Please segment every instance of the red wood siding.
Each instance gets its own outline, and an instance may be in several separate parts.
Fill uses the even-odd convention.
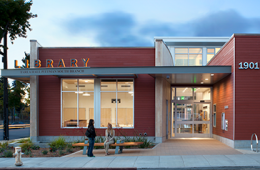
[[[228,138],[233,140],[233,92],[234,73],[232,70],[232,74],[226,77],[220,81],[213,85],[213,104],[216,104],[216,127],[213,127],[213,134],[215,134],[223,137]],[[233,71],[234,65],[234,40],[233,37],[209,63],[208,65],[231,65]],[[228,131],[225,131],[221,129],[221,116],[222,112],[225,112],[225,119],[227,119],[229,124],[228,127]],[[224,109],[224,108],[227,104],[228,108],[229,109]]]
[[[260,104],[259,100],[260,92],[260,70],[250,70],[252,69],[242,70],[238,69],[240,62],[248,62],[248,63],[252,62],[256,63],[257,61],[260,65],[260,36],[241,36],[237,35],[235,38],[235,44],[236,48],[235,53],[236,57],[235,60],[236,66],[235,64],[236,76],[235,78],[236,82],[235,86],[236,90],[235,101],[236,113],[235,117],[236,121],[235,128],[235,140],[250,140],[252,133],[260,134],[260,122],[259,124],[260,117],[260,113],[259,108]]]
[[[39,51],[41,63],[45,66],[45,59],[53,59],[54,65],[58,63],[58,59],[63,58],[66,66],[69,66],[70,58],[76,58],[79,62],[79,67],[84,65],[80,65],[81,61],[81,58],[90,58],[88,67],[105,67],[150,66],[154,66],[155,53],[154,48],[92,48],[83,48],[85,49],[77,48],[68,49],[56,48],[41,48]],[[80,136],[84,135],[85,130],[81,131],[80,129],[60,129],[61,121],[60,78],[52,76],[39,76],[39,136],[60,136],[58,135]],[[155,82],[154,78],[148,75],[139,75],[135,80],[134,112],[134,129],[127,129],[121,130],[128,136],[133,136],[133,135],[146,132],[150,136],[155,136]],[[101,135],[104,136],[104,129],[96,129],[97,135]],[[118,136],[120,131],[116,130]]]
[[[83,67],[82,58],[89,58],[88,67],[119,67],[142,66],[155,66],[155,48],[39,48],[39,58],[42,63],[42,67],[46,67],[46,59],[53,59],[53,67],[57,67],[60,59],[64,59],[65,66],[70,68],[70,59],[74,58],[78,60],[78,67]]]

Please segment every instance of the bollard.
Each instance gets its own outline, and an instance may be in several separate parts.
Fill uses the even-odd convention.
[[[21,147],[15,147],[15,153],[12,155],[15,156],[15,165],[18,166],[22,166],[23,164],[21,160],[21,156],[22,152],[21,151]]]

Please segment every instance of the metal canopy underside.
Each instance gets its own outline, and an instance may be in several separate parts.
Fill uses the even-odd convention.
[[[231,74],[231,66],[156,66],[152,67],[92,67],[83,67],[51,68],[39,68],[19,69],[15,69],[1,70],[1,75],[4,77],[10,78],[22,81],[29,82],[30,76],[48,76],[50,75],[60,77],[91,77],[95,78],[100,77],[137,77],[138,74],[148,74],[154,77],[163,77],[172,84],[201,84],[202,81],[204,85],[205,84],[214,84],[228,75]],[[211,76],[212,73],[215,76]]]

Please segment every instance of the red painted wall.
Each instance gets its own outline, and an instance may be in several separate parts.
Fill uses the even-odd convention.
[[[155,48],[40,48],[39,51],[40,60],[42,61],[42,66],[45,66],[45,59],[53,59],[55,68],[57,66],[59,59],[64,59],[65,65],[69,66],[71,57],[72,58],[78,59],[78,66],[82,67],[84,62],[81,62],[81,58],[90,58],[88,65],[90,67],[110,67],[145,66],[155,66]],[[82,131],[78,129],[60,129],[61,119],[60,82],[60,78],[53,76],[39,76],[39,136],[57,136],[61,135],[78,136],[84,135],[85,130]],[[155,136],[155,82],[154,78],[148,75],[139,75],[135,80],[134,116],[134,121],[135,125],[134,129],[124,129],[123,132],[132,137],[137,131],[142,133],[147,132],[148,136]],[[104,136],[104,129],[97,129],[97,135],[101,135]],[[119,135],[118,131],[115,132]]]
[[[235,82],[236,93],[235,98],[235,108],[236,106],[235,115],[236,122],[235,127],[235,140],[250,140],[252,133],[257,133],[258,137],[260,134],[260,112],[259,110],[260,106],[260,102],[259,98],[260,94],[260,70],[250,69],[242,69],[244,70],[239,69],[239,63],[242,62],[248,62],[248,63],[252,62],[256,63],[257,61],[260,65],[260,36],[249,36],[235,35],[235,48],[236,46],[235,55],[235,69],[236,73]]]
[[[227,65],[232,66],[232,74],[226,77],[220,81],[213,85],[213,104],[216,104],[216,127],[213,127],[213,134],[215,134],[233,140],[233,96],[234,90],[233,92],[234,76],[234,53],[234,39],[232,38],[218,53],[208,64],[209,65]],[[221,127],[221,115],[223,111],[225,114],[225,119],[227,119],[229,124],[228,127],[228,131],[222,130]],[[227,105],[228,109],[223,108]]]

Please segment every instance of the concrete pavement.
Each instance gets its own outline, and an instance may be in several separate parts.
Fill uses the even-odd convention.
[[[240,155],[187,155],[159,156],[132,156],[116,157],[112,156],[91,158],[87,157],[72,157],[38,158],[22,158],[24,165],[20,168],[128,168],[147,169],[145,168],[160,169],[164,168],[177,169],[195,168],[204,169],[260,169],[260,154],[242,154]],[[0,158],[0,168],[14,168],[15,158]]]

